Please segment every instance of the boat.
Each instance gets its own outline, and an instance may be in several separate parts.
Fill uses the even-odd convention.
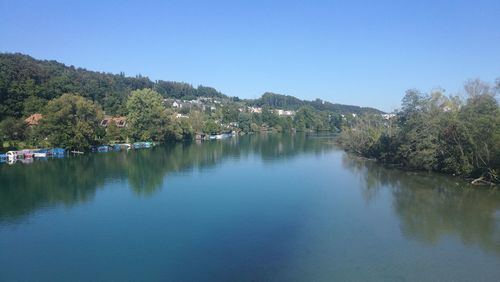
[[[97,149],[98,152],[107,152],[111,151],[111,147],[106,145],[101,145],[103,146],[98,146]]]
[[[34,150],[33,152],[33,156],[36,158],[46,158],[47,156],[47,150],[45,149],[40,149],[38,150]]]
[[[112,145],[113,150],[117,151],[124,150],[128,150],[132,148],[133,146],[132,144],[124,143],[122,144],[116,144]]]
[[[8,160],[11,161],[17,160],[17,151],[8,151],[6,154]]]
[[[63,157],[65,153],[65,149],[61,148],[52,148],[47,151],[47,156],[58,157]]]
[[[224,134],[220,134],[212,135],[208,138],[211,140],[219,140],[232,137],[232,134],[228,133],[230,134],[222,133]]]
[[[35,158],[45,158],[47,157],[47,153],[45,152],[34,152],[34,154],[33,154]]]
[[[1,154],[0,152],[0,162],[6,162],[7,160],[8,159],[6,154]]]
[[[153,144],[152,142],[136,142],[134,143],[133,144],[133,148],[136,149],[146,148],[150,148],[154,145]]]
[[[23,157],[23,159],[32,159],[34,157],[34,153],[33,150],[26,149],[24,150],[18,151],[18,155],[22,155]]]

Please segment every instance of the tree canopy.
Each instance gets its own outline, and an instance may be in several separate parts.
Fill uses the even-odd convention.
[[[98,105],[91,101],[80,96],[72,94],[65,94],[60,97],[50,101],[46,106],[44,118],[40,122],[40,126],[37,128],[38,134],[36,135],[45,137],[49,145],[54,146],[61,146],[65,148],[78,149],[89,149],[96,144],[96,140],[100,139],[104,132],[100,129],[99,124],[103,117],[102,109]]]
[[[496,96],[499,88],[492,88],[487,84],[478,80],[466,82],[464,89],[468,98],[464,100],[454,96],[446,96],[440,91],[435,91],[430,94],[425,94],[415,90],[408,91],[402,101],[402,108],[392,120],[384,120],[379,117],[360,119],[351,128],[347,128],[343,131],[341,141],[346,148],[361,155],[375,158],[386,163],[398,164],[406,168],[439,171],[469,177],[481,177],[489,181],[500,182],[500,110]]]

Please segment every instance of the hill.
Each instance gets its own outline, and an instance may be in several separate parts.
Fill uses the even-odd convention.
[[[193,87],[190,83],[158,80],[154,82],[147,77],[139,75],[134,77],[127,76],[123,73],[116,74],[92,71],[67,65],[53,60],[39,60],[23,54],[0,53],[0,120],[6,117],[18,117],[27,116],[40,110],[48,101],[59,97],[65,93],[75,93],[100,104],[108,114],[117,115],[125,114],[125,102],[131,91],[146,88],[152,88],[164,97],[189,100],[199,97],[208,97],[234,100],[239,102],[239,98],[231,98],[211,87],[201,86]],[[311,101],[301,100],[292,96],[269,93],[265,93],[261,98],[254,100],[243,100],[249,105],[267,106],[274,108],[296,109],[301,106],[308,105],[320,111],[331,111],[341,113],[381,113],[381,111],[371,108],[364,108],[356,106],[337,104],[319,100]]]
[[[380,114],[385,113],[377,109],[367,107],[363,107],[333,103],[319,99],[313,101],[301,100],[295,97],[287,95],[266,92],[261,98],[254,100],[250,101],[251,104],[258,106],[267,106],[271,108],[278,108],[290,110],[295,110],[303,106],[310,106],[319,111],[330,111],[345,114],[353,113],[358,114],[370,113],[371,114]]]

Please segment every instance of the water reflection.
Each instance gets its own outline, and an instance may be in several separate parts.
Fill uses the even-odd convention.
[[[500,253],[500,192],[498,188],[480,188],[467,184],[456,178],[430,173],[417,173],[385,168],[372,161],[355,158],[345,155],[343,159],[343,166],[353,171],[362,179],[363,187],[363,194],[367,202],[375,201],[379,193],[386,189],[390,189],[393,202],[393,207],[400,220],[401,231],[405,237],[427,243],[433,244],[447,236],[458,236],[464,244],[472,244],[480,246],[486,252]]]
[[[226,158],[237,159],[255,155],[259,157],[266,162],[282,161],[306,153],[320,153],[332,147],[332,142],[327,139],[316,138],[298,134],[292,137],[274,134],[266,135],[245,136],[228,140],[197,143],[183,143],[171,144],[149,150],[142,150],[127,152],[115,152],[94,154],[46,161],[37,161],[28,165],[18,163],[12,166],[0,165],[0,221],[17,221],[42,208],[60,205],[70,206],[76,203],[93,199],[97,189],[104,189],[108,183],[127,183],[135,194],[141,196],[150,196],[165,186],[166,177],[169,173],[187,170],[197,169],[202,171],[213,167]]]

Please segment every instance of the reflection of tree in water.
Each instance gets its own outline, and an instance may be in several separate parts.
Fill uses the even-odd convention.
[[[0,165],[0,221],[16,220],[31,213],[37,209],[57,205],[72,205],[76,203],[93,199],[97,189],[110,181],[127,181],[134,192],[139,195],[150,195],[162,188],[167,174],[188,169],[197,169],[202,170],[213,167],[226,158],[236,159],[255,154],[267,162],[278,161],[306,153],[321,153],[331,146],[325,139],[309,138],[304,135],[286,136],[275,134],[247,136],[220,141],[212,141],[199,144],[194,142],[170,144],[147,150],[141,150],[126,152],[117,152],[93,154],[56,160],[38,161],[28,165],[17,164],[13,166]]]
[[[500,254],[500,220],[499,216],[500,204],[500,191],[496,188],[479,188],[465,183],[458,179],[442,175],[430,173],[421,173],[407,172],[395,169],[388,169],[371,161],[350,157],[346,155],[343,159],[343,166],[355,172],[363,179],[366,185],[363,192],[369,202],[383,186],[391,189],[395,211],[401,219],[400,227],[406,237],[429,243],[435,243],[442,237],[448,235],[458,235],[465,244],[476,244],[486,251],[493,251]]]

